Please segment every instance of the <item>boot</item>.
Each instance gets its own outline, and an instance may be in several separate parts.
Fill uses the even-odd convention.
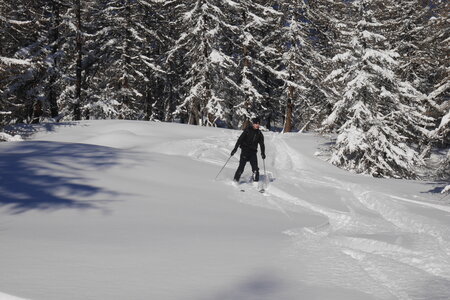
[[[239,182],[241,175],[241,173],[240,172],[236,172],[234,176],[234,180],[235,182]]]
[[[259,171],[255,171],[253,174],[253,180],[254,182],[258,182],[259,180]]]

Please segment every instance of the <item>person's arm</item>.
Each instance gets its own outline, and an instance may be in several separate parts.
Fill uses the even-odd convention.
[[[233,156],[235,154],[238,148],[241,144],[244,139],[244,138],[246,134],[246,130],[244,130],[238,139],[233,150],[232,149],[231,156]]]
[[[261,155],[264,160],[266,158],[265,151],[264,137],[261,131],[260,135],[260,139],[259,142],[261,150]]]

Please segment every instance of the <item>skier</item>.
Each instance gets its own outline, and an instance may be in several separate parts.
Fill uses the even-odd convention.
[[[253,175],[253,179],[255,182],[259,181],[259,171],[257,157],[257,148],[259,143],[261,150],[261,156],[263,160],[266,158],[265,151],[264,138],[262,133],[259,129],[260,123],[260,118],[252,118],[252,124],[247,127],[240,136],[234,148],[231,153],[231,157],[235,154],[239,146],[241,148],[241,152],[239,166],[236,172],[234,177],[234,181],[239,182],[240,177],[244,170],[246,163],[250,162],[252,169]]]

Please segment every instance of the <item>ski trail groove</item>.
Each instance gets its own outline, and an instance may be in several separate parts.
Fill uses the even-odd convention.
[[[438,222],[408,210],[403,205],[421,206],[447,213],[450,208],[436,204],[424,203],[376,191],[369,186],[356,184],[321,173],[309,164],[308,158],[289,145],[285,136],[273,134],[265,150],[271,159],[266,165],[275,180],[267,183],[266,192],[260,195],[252,185],[245,193],[235,192],[239,202],[280,212],[288,218],[293,219],[295,208],[300,208],[313,214],[325,217],[328,221],[315,226],[287,229],[283,233],[290,237],[293,246],[290,251],[296,258],[298,253],[302,253],[301,260],[308,258],[304,263],[332,265],[328,279],[330,284],[345,287],[347,280],[362,280],[360,290],[383,299],[397,298],[407,300],[419,299],[425,296],[423,289],[417,286],[417,282],[424,285],[429,280],[438,295],[444,295],[447,291],[446,287],[450,282],[450,230]],[[235,135],[230,133],[225,140],[226,150],[216,145],[225,143],[222,138],[208,137],[201,139],[180,141],[176,148],[181,148],[183,152],[172,153],[176,155],[186,154],[193,159],[220,166],[229,155],[228,151],[234,146]],[[334,199],[316,199],[314,191],[328,189],[331,195],[340,195]],[[308,274],[319,281],[322,275],[311,268]],[[353,273],[342,279],[341,271],[351,269]],[[238,157],[226,168],[236,169]],[[340,262],[334,262],[326,256],[332,256]],[[328,250],[319,250],[320,245]]]
[[[450,208],[444,206],[416,201],[371,190],[370,188],[336,179],[310,170],[302,163],[306,160],[285,142],[283,138],[277,138],[275,147],[278,153],[285,153],[287,157],[279,158],[276,162],[280,164],[277,172],[291,179],[298,178],[293,182],[296,189],[301,190],[306,185],[329,188],[345,192],[347,196],[342,201],[347,207],[349,212],[332,209],[316,203],[306,195],[299,197],[292,193],[293,187],[282,183],[284,181],[275,182],[268,193],[280,203],[289,202],[327,217],[329,221],[322,226],[287,230],[285,234],[289,235],[304,248],[308,242],[298,242],[308,236],[317,236],[322,244],[326,240],[338,250],[351,258],[374,280],[389,290],[390,293],[399,299],[418,299],[425,296],[423,291],[416,287],[413,281],[408,279],[403,274],[413,274],[413,280],[425,283],[426,280],[432,280],[434,288],[441,294],[443,300],[448,291],[446,287],[450,282],[450,230],[438,222],[406,210],[399,202],[407,203],[447,212]],[[387,232],[398,236],[392,243],[376,239],[377,235],[385,237]],[[404,236],[408,237],[412,246],[402,240]]]

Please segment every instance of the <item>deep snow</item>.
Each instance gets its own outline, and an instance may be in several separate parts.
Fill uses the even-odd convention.
[[[319,299],[450,299],[450,206],[431,182],[379,179],[349,173],[333,166],[314,155],[320,147],[325,147],[326,140],[311,134],[283,134],[264,132],[267,154],[266,165],[269,177],[266,193],[262,194],[250,184],[244,184],[245,194],[230,183],[238,162],[236,154],[215,182],[215,176],[228,157],[240,131],[163,123],[128,121],[85,121],[43,127],[30,141],[0,143],[0,292],[0,299],[18,299],[10,295],[36,300],[95,299],[184,299],[188,300]],[[251,176],[248,165],[243,178]]]

